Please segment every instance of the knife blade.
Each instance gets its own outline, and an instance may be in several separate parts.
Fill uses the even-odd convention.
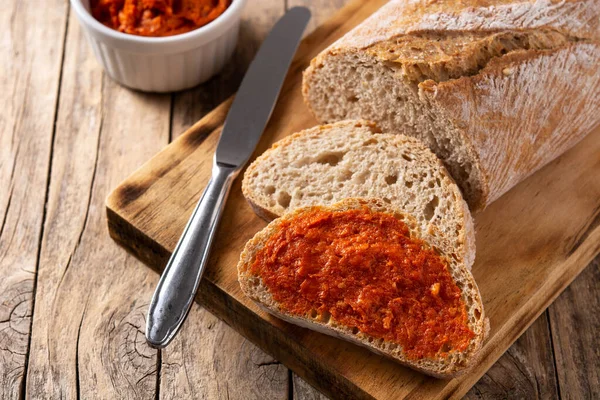
[[[235,166],[244,165],[252,154],[270,117],[275,105],[275,101],[281,89],[286,74],[297,47],[289,43],[301,36],[310,18],[310,13],[308,9],[301,7],[296,7],[289,10],[276,24],[261,46],[247,72],[236,95],[227,117],[216,152],[217,162]]]
[[[213,161],[212,176],[181,236],[161,277],[150,303],[146,328],[146,340],[152,347],[162,348],[169,344],[181,327],[190,309],[210,254],[210,250],[223,209],[233,181],[251,156],[272,113],[288,70],[310,16],[309,10],[303,7],[293,7],[278,21],[261,46],[242,81],[226,119]]]

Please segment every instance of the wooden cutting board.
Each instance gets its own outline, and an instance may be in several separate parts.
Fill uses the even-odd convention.
[[[236,277],[236,265],[244,243],[267,224],[255,216],[241,195],[240,178],[236,181],[225,210],[208,269],[199,291],[198,301],[249,339],[274,356],[316,387],[332,397],[379,398],[458,398],[467,391],[600,251],[600,127],[574,148],[519,185],[476,217],[477,257],[473,268],[491,324],[491,334],[484,346],[479,362],[469,373],[449,381],[433,379],[405,368],[352,344],[282,322],[262,312],[241,293]],[[217,108],[130,176],[106,199],[110,234],[114,239],[149,265],[159,270],[163,268],[210,176],[212,158],[223,122],[230,104],[229,100]],[[303,102],[300,89],[302,71],[317,53],[363,20],[386,2],[382,0],[364,2],[359,0],[350,4],[303,41],[293,65],[270,123],[255,154],[260,154],[274,142],[289,134],[316,124]]]

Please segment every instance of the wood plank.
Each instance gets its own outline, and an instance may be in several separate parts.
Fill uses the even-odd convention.
[[[547,312],[544,312],[532,325],[489,370],[469,392],[464,400],[489,399],[555,399],[559,398],[554,366],[554,360],[550,335]]]
[[[288,9],[297,6],[301,6],[308,7],[311,11],[312,15],[306,30],[306,34],[312,33],[314,30],[325,22],[340,9],[350,2],[347,0],[287,0],[286,3]]]
[[[600,197],[600,182],[595,178],[600,172],[597,155],[600,151],[600,128],[579,145],[521,184],[476,218],[479,254],[473,270],[480,287],[492,326],[491,334],[483,349],[481,361],[471,373],[450,381],[434,380],[408,370],[357,347],[316,333],[294,327],[266,315],[244,297],[237,282],[235,266],[245,241],[266,224],[253,215],[241,195],[239,180],[234,187],[226,209],[207,274],[201,288],[200,301],[249,338],[260,344],[302,376],[331,396],[335,391],[337,396],[430,398],[459,397],[465,393],[573,279],[600,249],[600,226],[593,222]],[[159,267],[164,263],[175,243],[210,173],[210,161],[228,104],[218,108],[134,174],[112,194],[107,203],[111,235],[147,262]],[[314,121],[306,113],[299,90],[300,73],[314,54],[363,18],[382,3],[375,2],[355,2],[309,37],[300,48],[298,61],[294,63],[271,122],[256,153],[263,151],[273,141],[301,128],[313,125]],[[515,238],[529,238],[515,243]]]
[[[297,375],[293,373],[293,400],[325,400],[328,398],[317,389],[311,386],[303,379]]]
[[[282,365],[200,306],[195,303],[182,330],[169,346],[161,351],[160,388],[160,399],[196,398],[219,399],[286,398],[288,391],[288,370]],[[172,137],[176,138],[209,111],[233,94],[259,45],[274,23],[284,13],[284,0],[269,0],[248,6],[244,11],[236,53],[223,72],[208,82],[194,89],[174,94],[172,116]]]
[[[81,32],[77,21],[71,11],[49,189],[47,211],[40,259],[27,382],[27,396],[33,398],[105,398],[154,397],[157,383],[157,353],[145,343],[143,334],[145,311],[158,277],[112,243],[106,233],[106,222],[102,205],[109,190],[148,157],[168,142],[170,95],[154,96],[137,93],[118,86],[103,74]]]
[[[549,309],[550,321],[561,399],[595,399],[600,398],[600,338],[598,334],[600,325],[600,257],[597,257],[594,261],[552,305]],[[597,209],[592,223],[598,224],[600,220],[600,213]]]
[[[65,33],[67,3],[61,0],[51,0],[46,3],[47,11],[41,14],[37,3],[14,0],[3,3],[3,10],[0,14],[0,26],[4,27],[0,41],[0,91],[4,97],[0,111],[0,399],[18,399],[24,383],[24,376],[30,333],[35,277],[47,184],[55,113],[58,91]]]
[[[250,342],[209,312],[196,304],[181,331],[168,348],[162,350],[160,389],[160,398],[165,399],[197,398],[211,399],[286,399],[288,392],[288,372],[287,368]]]

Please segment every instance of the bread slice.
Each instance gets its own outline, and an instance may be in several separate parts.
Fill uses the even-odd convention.
[[[406,136],[378,133],[376,125],[363,121],[344,121],[329,125],[319,126],[294,134],[280,141],[253,162],[245,173],[242,185],[244,195],[257,214],[268,220],[282,215],[298,207],[332,204],[348,197],[379,198],[396,208],[414,215],[422,232],[426,233],[431,244],[471,268],[475,255],[475,241],[472,217],[459,189],[438,158],[418,140]]]
[[[263,248],[270,237],[279,231],[284,223],[293,221],[304,213],[318,209],[322,210],[339,211],[367,208],[374,212],[385,213],[401,220],[409,227],[411,236],[421,239],[425,236],[416,220],[410,215],[400,211],[382,200],[347,199],[334,205],[328,206],[319,206],[300,208],[273,221],[249,241],[241,254],[238,266],[238,279],[244,293],[262,308],[277,317],[294,324],[347,340],[365,347],[372,351],[391,358],[407,366],[433,376],[443,378],[453,377],[465,371],[475,360],[489,329],[478,288],[468,268],[462,263],[445,254],[440,254],[446,259],[451,276],[461,291],[461,298],[465,305],[468,327],[474,334],[464,351],[450,351],[445,357],[437,356],[418,359],[408,358],[399,344],[378,339],[339,323],[326,313],[319,315],[313,311],[303,315],[294,315],[284,309],[277,303],[259,275],[251,274],[251,267],[258,252]]]
[[[597,0],[575,0],[566,2],[509,0],[498,2],[478,0],[460,1],[392,0],[380,10],[316,57],[304,74],[303,92],[306,103],[319,122],[328,123],[340,120],[362,118],[376,122],[385,132],[403,134],[419,138],[442,160],[461,188],[472,212],[483,209],[515,185],[578,142],[600,122],[600,91],[596,90],[600,83],[600,10]]]

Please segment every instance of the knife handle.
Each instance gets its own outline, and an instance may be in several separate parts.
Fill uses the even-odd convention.
[[[204,192],[182,234],[160,279],[149,306],[146,330],[146,339],[151,346],[159,348],[165,347],[177,333],[187,315],[192,304],[209,257],[210,250],[225,203],[233,182],[239,171],[234,167],[213,162],[212,176]]]

